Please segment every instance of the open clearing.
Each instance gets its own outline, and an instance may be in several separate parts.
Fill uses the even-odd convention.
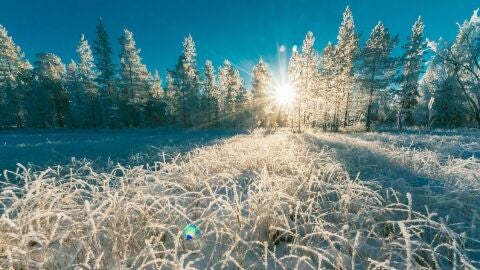
[[[0,268],[80,268],[213,269],[419,269],[460,268],[475,269],[480,267],[480,194],[479,131],[463,130],[458,132],[333,134],[310,131],[302,134],[281,131],[271,134],[257,129],[252,134],[212,136],[201,145],[177,156],[178,149],[165,149],[143,153],[149,166],[136,163],[107,164],[96,169],[93,162],[73,162],[43,170],[21,168],[4,174],[0,200],[3,213],[0,220]],[[181,239],[181,228],[190,223],[196,224],[201,230],[200,238],[188,241]],[[191,134],[185,142],[196,142],[198,138]],[[173,132],[170,138],[182,137]]]

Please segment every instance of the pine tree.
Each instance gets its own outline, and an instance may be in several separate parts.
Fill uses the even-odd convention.
[[[168,71],[166,77],[166,82],[164,98],[165,102],[166,118],[167,123],[172,124],[180,122],[179,117],[180,113],[178,111],[179,107],[180,109],[180,104],[178,104],[179,99],[177,98],[178,94],[178,91],[175,85],[174,77],[173,76],[174,72],[170,71]]]
[[[336,49],[334,45],[329,43],[323,50],[320,64],[319,85],[319,93],[317,101],[320,109],[316,121],[323,126],[324,131],[329,127],[334,131],[338,126],[337,122],[338,116],[338,110],[339,104],[343,97],[341,92],[336,88],[337,84],[336,80],[338,79],[337,72],[338,66],[336,62]]]
[[[22,128],[25,124],[26,113],[24,105],[25,93],[24,81],[22,79],[23,75],[29,72],[29,64],[23,61],[24,56],[19,47],[14,42],[12,38],[8,34],[7,30],[0,24],[0,126],[6,126],[15,125]]]
[[[223,123],[225,126],[228,121],[230,111],[231,113],[232,101],[231,94],[229,93],[230,89],[230,76],[232,67],[230,60],[224,60],[223,65],[219,67],[218,72],[218,96],[217,98],[219,102],[220,116],[223,121],[222,125]]]
[[[101,89],[107,96],[113,93],[115,85],[114,80],[114,73],[115,67],[112,61],[112,50],[109,41],[109,37],[104,25],[103,21],[100,17],[96,29],[96,38],[92,47],[93,49],[93,54],[95,57],[95,65],[97,68],[99,73],[96,79],[98,84]]]
[[[85,99],[78,74],[78,68],[76,62],[72,59],[67,67],[66,74],[66,86],[71,104],[70,109],[71,107],[72,125],[76,127],[85,127],[84,123],[85,121],[85,105],[84,107]]]
[[[92,52],[88,43],[83,34],[82,34],[77,50],[79,61],[77,68],[76,68],[81,89],[81,97],[80,106],[83,116],[84,114],[83,124],[87,127],[93,128],[101,126],[101,116],[98,87],[96,80],[98,76],[94,62]]]
[[[115,67],[112,61],[112,51],[109,40],[109,37],[104,25],[103,19],[100,18],[96,28],[96,38],[93,44],[93,53],[95,61],[95,64],[98,70],[98,75],[96,80],[100,90],[99,96],[100,98],[102,111],[103,113],[102,120],[105,126],[112,127],[117,127],[120,119],[118,104],[118,95],[115,88],[115,82],[114,78],[115,72]]]
[[[300,62],[300,55],[297,49],[297,46],[295,45],[292,50],[292,54],[289,60],[288,67],[288,84],[295,89],[296,93],[293,104],[290,107],[288,111],[288,118],[289,126],[293,132],[295,128],[295,116],[297,116],[297,105],[299,100],[298,97],[298,90],[299,86],[300,70],[301,69]]]
[[[247,120],[249,115],[249,111],[247,107],[247,92],[245,87],[244,82],[240,75],[239,69],[232,67],[230,75],[230,83],[229,92],[234,101],[233,104],[232,120],[231,127],[241,127],[245,126]]]
[[[419,94],[419,78],[421,71],[423,60],[424,49],[423,36],[424,25],[420,16],[412,27],[412,32],[408,39],[407,43],[404,47],[406,51],[402,57],[403,71],[400,82],[401,91],[400,96],[400,105],[397,122],[400,129],[402,127],[403,117],[405,117],[404,121],[409,126],[414,125],[413,111],[418,102]]]
[[[214,67],[211,60],[207,60],[204,65],[203,97],[201,98],[203,99],[202,106],[205,117],[205,121],[207,122],[206,126],[213,126],[218,124],[219,111],[218,100],[218,89]]]
[[[395,46],[397,42],[397,37],[392,38],[388,31],[381,22],[379,22],[372,31],[364,49],[362,53],[361,78],[364,86],[368,92],[368,102],[366,112],[366,129],[370,131],[372,118],[372,107],[378,92],[386,89],[392,82],[393,71],[395,60],[391,55],[391,51]]]
[[[219,68],[218,76],[218,80],[220,107],[222,121],[224,126],[229,127],[237,127],[245,125],[248,116],[247,101],[248,103],[246,89],[242,80],[238,69],[234,68],[229,60],[225,60],[223,66]]]
[[[149,126],[159,126],[165,122],[165,106],[164,99],[165,95],[164,91],[162,87],[162,81],[159,74],[156,69],[154,75],[151,79],[149,95],[147,101],[147,108],[146,113],[148,120]]]
[[[199,122],[199,117],[198,113],[200,105],[200,89],[201,83],[196,61],[196,51],[195,44],[191,35],[188,35],[183,42],[183,50],[182,54],[179,58],[174,75],[176,86],[178,90],[177,95],[179,102],[182,122],[184,127],[190,127]]]
[[[266,127],[269,125],[269,119],[268,115],[270,110],[271,110],[268,95],[271,94],[271,88],[272,86],[271,77],[268,71],[267,65],[264,63],[263,59],[260,59],[258,64],[253,68],[252,93],[253,101],[253,113],[255,117],[255,122],[257,126]]]
[[[150,75],[142,61],[139,48],[137,49],[135,41],[133,37],[133,33],[125,29],[124,34],[120,41],[122,47],[120,57],[120,73],[119,84],[122,90],[122,94],[121,96],[123,108],[123,118],[127,126],[133,126],[137,127],[141,125],[144,118],[146,99],[148,95],[149,87],[149,81]]]
[[[318,80],[318,75],[319,59],[318,54],[313,47],[315,40],[314,36],[312,32],[308,32],[303,42],[302,48],[302,52],[290,60],[295,62],[291,64],[289,75],[293,78],[289,78],[296,90],[296,94],[291,114],[291,120],[296,127],[298,132],[300,132],[302,127],[312,124],[313,117],[315,113],[315,103],[313,98]]]
[[[352,13],[348,5],[343,15],[343,20],[341,24],[337,38],[338,41],[336,47],[336,56],[335,63],[338,65],[337,70],[338,74],[336,74],[338,77],[336,81],[338,90],[341,97],[340,103],[341,107],[338,111],[343,111],[343,126],[346,127],[348,123],[348,119],[349,107],[351,100],[355,79],[354,74],[354,65],[358,54],[359,46],[358,42],[359,38],[356,32]]]
[[[41,53],[37,55],[37,59],[34,70],[35,76],[34,95],[33,99],[35,100],[33,110],[30,114],[32,118],[32,121],[36,127],[64,127],[70,124],[71,119],[70,110],[70,103],[68,93],[65,87],[66,68],[59,57],[51,53]]]

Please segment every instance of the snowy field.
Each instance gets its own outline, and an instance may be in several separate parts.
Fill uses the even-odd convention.
[[[164,152],[168,154],[184,152],[198,146],[214,143],[218,140],[235,134],[235,132],[226,130],[192,131],[164,128],[155,129],[113,130],[96,130],[92,131],[79,129],[75,130],[22,130],[0,131],[0,169],[14,169],[18,163],[38,169],[65,163],[90,161],[97,168],[104,168],[119,163],[133,165],[137,165],[155,161],[159,154]]]
[[[12,154],[8,157],[2,156],[2,166],[8,167],[17,162],[52,166],[48,170],[23,168],[4,173],[3,179],[15,184],[3,183],[0,199],[3,211],[0,221],[0,268],[61,268],[210,269],[473,269],[480,268],[480,134],[478,130],[336,134],[311,131],[299,135],[284,130],[271,134],[258,129],[252,133],[235,135],[231,132],[160,130],[119,131],[113,134],[102,132],[98,134],[42,133],[2,134],[3,145],[0,151]],[[180,230],[191,222],[201,229],[200,237],[184,241]],[[87,158],[92,161],[71,161],[70,155]]]

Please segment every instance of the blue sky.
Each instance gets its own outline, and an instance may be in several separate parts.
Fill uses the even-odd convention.
[[[472,0],[357,0],[353,1],[339,0],[173,0],[137,0],[133,1],[121,0],[2,0],[0,11],[0,23],[7,28],[17,44],[21,46],[29,60],[33,63],[36,53],[48,51],[58,54],[67,64],[71,58],[76,59],[75,49],[82,32],[92,42],[94,38],[95,26],[99,17],[103,17],[114,49],[114,60],[117,61],[119,48],[118,39],[125,27],[133,31],[138,47],[142,49],[141,54],[149,70],[158,69],[162,76],[168,68],[173,68],[181,51],[181,43],[184,36],[191,33],[197,45],[199,66],[207,59],[211,59],[217,67],[226,57],[244,70],[243,75],[248,83],[247,73],[260,57],[264,57],[275,73],[278,62],[277,52],[280,45],[284,45],[290,48],[295,44],[300,44],[306,32],[311,29],[316,37],[316,47],[320,52],[328,41],[335,41],[343,11],[347,5],[351,6],[357,28],[363,39],[367,38],[370,31],[378,21],[383,21],[393,34],[399,34],[402,46],[410,30],[412,24],[420,14],[424,19],[426,36],[433,40],[443,36],[449,40],[454,39],[457,29],[456,23],[469,18],[474,10],[480,6],[480,2]]]

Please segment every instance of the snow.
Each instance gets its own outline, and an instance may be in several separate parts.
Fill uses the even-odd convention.
[[[5,204],[0,221],[0,267],[64,268],[70,265],[96,268],[193,269],[277,269],[316,269],[323,268],[364,269],[377,267],[396,269],[443,268],[480,268],[480,229],[477,225],[480,218],[478,140],[479,130],[433,131],[420,131],[344,134],[309,131],[302,134],[293,134],[285,130],[274,132],[256,130],[249,134],[236,134],[232,131],[186,131],[169,129],[123,131],[51,131],[45,132],[1,133],[10,154],[17,149],[39,164],[45,156],[44,165],[63,164],[48,170],[28,171],[22,168],[4,175],[14,184],[4,184],[0,197],[0,206]],[[193,246],[181,239],[182,230],[187,224],[195,224],[201,231],[201,238]],[[91,163],[65,163],[71,154],[92,159]],[[118,165],[106,164],[104,152],[122,163]],[[62,158],[44,154],[53,147],[62,153]],[[148,158],[136,161],[127,157],[135,152]],[[176,158],[163,161],[163,149]],[[1,160],[7,164],[15,163],[18,156]],[[22,151],[21,144],[29,145],[34,152]],[[140,166],[142,162],[151,162],[153,166]]]
[[[234,135],[236,131],[222,130],[184,130],[172,128],[158,128],[154,129],[110,130],[55,129],[51,130],[22,130],[0,131],[0,169],[15,169],[17,162],[25,165],[30,164],[35,167],[45,168],[51,166],[68,163],[73,159],[78,160],[86,159],[94,162],[95,168],[104,168],[108,163],[116,165],[118,163],[136,165],[148,162],[164,152],[168,155],[177,152],[187,151],[195,147],[213,143],[223,138]]]

